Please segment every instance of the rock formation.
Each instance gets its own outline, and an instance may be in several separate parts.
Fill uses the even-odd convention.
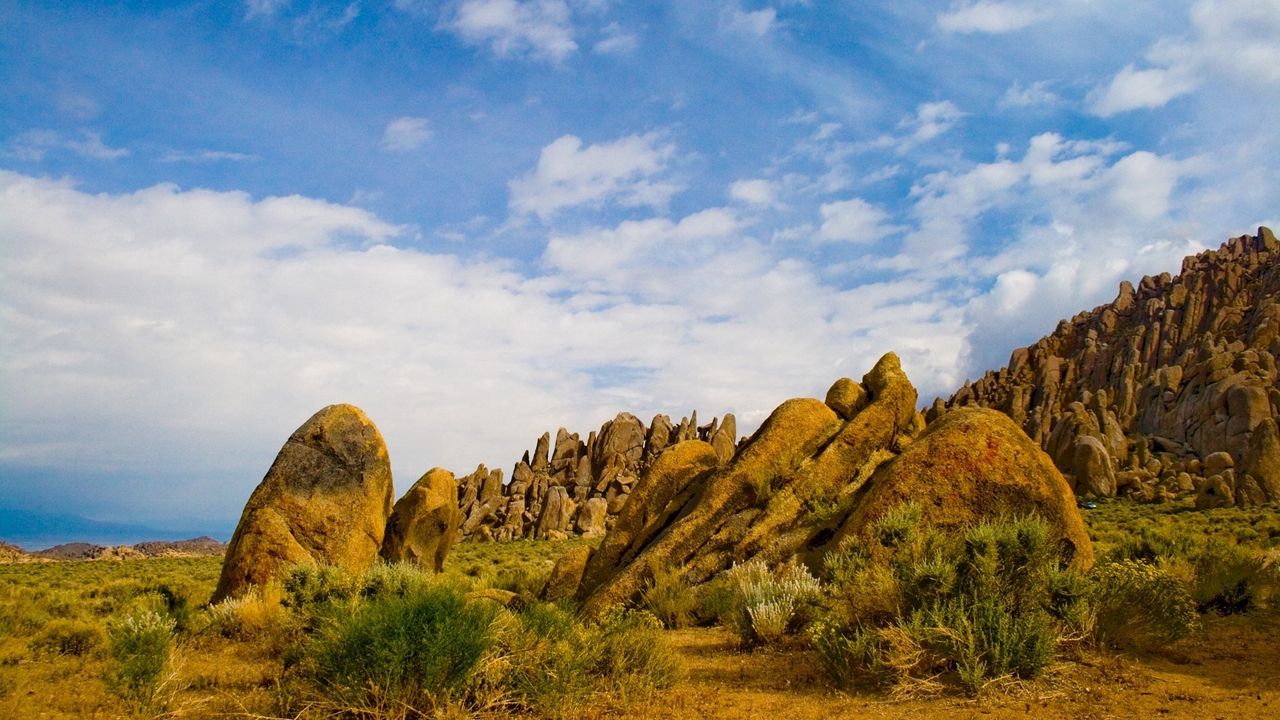
[[[1205,503],[1280,501],[1280,484],[1272,470],[1251,471],[1266,464],[1280,449],[1257,433],[1274,433],[1274,420],[1280,412],[1280,376],[1277,372],[1280,335],[1280,244],[1268,228],[1260,228],[1257,235],[1237,237],[1217,249],[1185,258],[1179,276],[1144,277],[1136,287],[1124,281],[1114,302],[1061,322],[1054,333],[1012,353],[1007,366],[961,388],[947,403],[934,402],[930,420],[954,408],[973,405],[994,408],[1008,415],[1049,453],[1060,470],[1073,475],[1078,494],[1122,494],[1142,500],[1162,500],[1191,491],[1205,497]],[[1225,453],[1242,472],[1211,472],[1202,465],[1214,453]],[[1190,490],[1178,479],[1184,474],[1192,481]]]
[[[241,593],[251,585],[264,584],[295,563],[329,564],[361,572],[377,558],[393,503],[392,473],[385,444],[376,427],[360,409],[342,403],[321,409],[289,437],[266,475],[248,501],[229,545],[213,602]]]
[[[823,551],[850,534],[857,534],[894,504],[910,500],[921,504],[929,518],[943,525],[970,521],[1003,511],[1038,510],[1061,536],[1066,557],[1087,567],[1093,554],[1069,488],[1049,457],[1003,414],[981,410],[958,412],[922,432],[916,393],[893,354],[885,355],[860,383],[841,378],[831,389],[826,403],[813,399],[791,399],[778,407],[727,464],[721,464],[713,447],[706,442],[684,441],[665,451],[643,472],[614,526],[578,572],[579,557],[572,567],[558,568],[557,578],[581,576],[576,593],[585,614],[596,615],[615,604],[635,599],[659,567],[669,567],[689,583],[701,583],[735,563],[757,558],[774,565],[798,556],[819,564]]]
[[[867,540],[873,522],[894,507],[910,501],[919,504],[923,518],[938,527],[961,527],[993,514],[1035,514],[1044,519],[1062,540],[1064,556],[1077,566],[1088,567],[1093,563],[1092,546],[1070,489],[1051,461],[1008,417],[991,409],[967,408],[949,414],[932,424],[899,455],[879,468],[853,502],[854,508],[830,544],[835,545],[849,534]]]
[[[699,427],[696,412],[675,424],[667,415],[657,415],[647,427],[638,417],[624,411],[584,439],[578,434],[560,427],[553,442],[550,432],[541,435],[531,456],[527,451],[513,469],[510,483],[504,485],[502,472],[480,465],[477,470],[459,481],[460,536],[474,540],[555,539],[577,534],[595,538],[613,526],[634,491],[638,479],[664,452],[677,444],[696,440],[708,446],[715,465],[730,462],[738,448],[736,421],[732,413]]]
[[[441,572],[446,558],[458,536],[459,514],[457,501],[458,485],[452,473],[440,468],[434,468],[423,475],[395,505],[388,520],[380,554],[388,562],[408,562],[431,568],[435,572]]]

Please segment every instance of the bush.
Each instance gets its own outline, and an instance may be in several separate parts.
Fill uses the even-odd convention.
[[[736,564],[723,574],[730,591],[727,612],[722,618],[739,636],[743,643],[764,643],[777,641],[806,622],[821,594],[821,584],[800,564],[787,564],[772,572],[763,561],[756,559],[740,565]]]
[[[347,602],[358,596],[361,588],[359,578],[338,567],[301,564],[288,569],[282,581],[282,587],[285,594],[284,605],[306,615],[318,607],[332,604]]]
[[[910,504],[891,510],[872,527],[872,543],[865,548],[846,544],[823,560],[832,585],[831,605],[825,617],[811,628],[809,637],[833,680],[845,688],[860,678],[891,686],[899,693],[938,692],[947,681],[974,695],[990,680],[1001,676],[1037,677],[1051,661],[1064,626],[1087,626],[1086,585],[1080,576],[1062,568],[1047,524],[1035,517],[1018,517],[980,523],[947,535],[922,522],[919,508]]]
[[[662,624],[650,613],[642,611],[623,611],[619,609],[606,615],[596,627],[588,629],[584,642],[589,671],[606,682],[608,689],[625,697],[670,687],[679,676],[678,661],[661,635]]]
[[[1115,646],[1138,645],[1173,641],[1185,636],[1193,629],[1196,621],[1196,605],[1181,582],[1165,569],[1149,564],[1131,560],[1099,565],[1092,573],[1092,599],[1095,607],[1098,638],[1102,641]]]
[[[333,619],[308,646],[308,673],[334,706],[356,713],[424,713],[446,705],[466,681],[492,642],[491,624],[495,610],[486,604],[468,604],[460,592],[444,586],[431,588],[403,597],[389,597],[368,601]]]
[[[86,656],[104,644],[107,635],[99,624],[81,621],[60,619],[49,622],[33,640],[31,645],[34,649],[46,651],[62,655],[77,656]]]
[[[1201,612],[1215,611],[1222,615],[1248,612],[1256,603],[1266,576],[1264,557],[1239,546],[1213,543],[1205,546],[1196,554],[1193,564],[1195,577],[1191,590],[1192,596]]]
[[[109,625],[108,632],[112,662],[105,679],[109,690],[123,699],[139,712],[151,712],[165,707],[168,703],[164,691],[173,648],[172,634],[176,624],[173,619],[154,611],[126,617]]]
[[[653,577],[647,584],[642,596],[642,605],[660,620],[664,627],[671,629],[685,627],[692,624],[699,600],[695,593],[683,580],[679,574],[670,568],[661,567],[654,570]]]
[[[533,603],[514,615],[503,613],[495,621],[495,643],[468,684],[467,697],[472,710],[559,716],[564,710],[581,707],[594,692],[632,698],[673,684],[678,669],[674,656],[660,633],[661,625],[650,612],[609,612],[599,624],[583,626],[561,607],[546,603]]]
[[[239,597],[227,599],[209,607],[206,613],[207,628],[224,637],[241,641],[250,641],[266,637],[276,637],[289,623],[289,616],[283,605],[284,593],[279,584],[273,582],[262,588],[255,587]]]

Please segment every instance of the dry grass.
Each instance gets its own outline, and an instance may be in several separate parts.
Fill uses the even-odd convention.
[[[1265,609],[1242,615],[1207,615],[1197,633],[1163,650],[1116,656],[1084,645],[1033,682],[998,679],[987,683],[978,701],[951,695],[936,697],[926,681],[898,691],[898,695],[864,686],[840,693],[830,685],[815,654],[795,643],[744,651],[733,633],[719,629],[691,629],[662,632],[677,648],[683,678],[656,699],[630,699],[623,694],[576,702],[555,710],[562,717],[589,720],[599,718],[882,717],[1213,717],[1280,717],[1280,613]],[[201,608],[216,584],[221,559],[208,557],[0,565],[0,718],[127,718],[128,707],[107,691],[103,678],[111,666],[107,650],[97,638],[112,617],[149,610],[187,615],[177,634],[175,671],[167,686],[175,690],[166,716],[178,718],[285,718],[321,716],[321,707],[305,704],[285,680],[293,629],[283,622],[278,590],[270,588],[226,613],[221,625]],[[1153,532],[1218,539],[1269,551],[1264,566],[1274,568],[1280,543],[1280,511],[1275,508],[1189,512],[1179,505],[1141,506],[1114,501],[1084,515],[1102,555]],[[461,545],[456,548],[445,570],[452,580],[473,587],[505,586],[527,591],[539,585],[560,553],[581,541]],[[509,717],[510,700],[497,694],[481,717]],[[893,657],[906,666],[921,660],[908,642]]]

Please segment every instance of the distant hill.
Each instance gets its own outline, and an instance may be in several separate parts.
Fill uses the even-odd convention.
[[[130,545],[151,541],[174,541],[187,539],[200,533],[202,529],[166,530],[138,524],[120,523],[93,520],[77,515],[62,513],[42,513],[16,509],[0,508],[0,540],[17,545],[28,551],[38,550],[56,545],[75,543],[107,546]]]

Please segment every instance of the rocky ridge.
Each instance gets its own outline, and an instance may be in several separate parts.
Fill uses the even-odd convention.
[[[668,415],[657,414],[647,426],[637,417],[624,411],[584,438],[561,427],[552,442],[551,433],[544,433],[513,469],[510,482],[505,484],[501,469],[489,470],[484,464],[457,482],[461,537],[474,540],[557,539],[576,534],[588,537],[602,536],[616,521],[639,478],[664,450],[682,441],[699,440],[708,444],[719,463],[728,462],[737,450],[736,419],[731,413],[700,427],[696,411],[674,424]]]
[[[836,381],[825,402],[803,397],[783,402],[727,462],[704,440],[688,439],[664,451],[643,471],[614,524],[594,550],[584,546],[558,563],[545,593],[546,597],[578,597],[583,614],[596,615],[635,598],[663,567],[691,585],[704,582],[734,564],[757,558],[771,566],[798,559],[819,567],[827,550],[849,537],[861,537],[889,510],[908,500],[919,505],[923,518],[940,527],[953,526],[1004,513],[1035,509],[1060,539],[1065,559],[1084,568],[1092,563],[1092,549],[1067,483],[1044,452],[1005,415],[982,407],[960,410],[927,428],[916,406],[917,394],[893,353],[885,355],[859,383],[846,378]]]
[[[1194,492],[1199,508],[1280,501],[1280,442],[1275,421],[1280,412],[1280,244],[1270,229],[1259,228],[1257,235],[1236,237],[1217,249],[1184,258],[1180,274],[1145,277],[1136,286],[1124,281],[1114,301],[1061,322],[1052,334],[1027,347],[1014,350],[1007,365],[965,385],[946,402],[937,399],[927,415],[931,422],[957,407],[992,407],[1008,415],[1048,453],[1079,495],[1126,496],[1143,501],[1165,501]]]

